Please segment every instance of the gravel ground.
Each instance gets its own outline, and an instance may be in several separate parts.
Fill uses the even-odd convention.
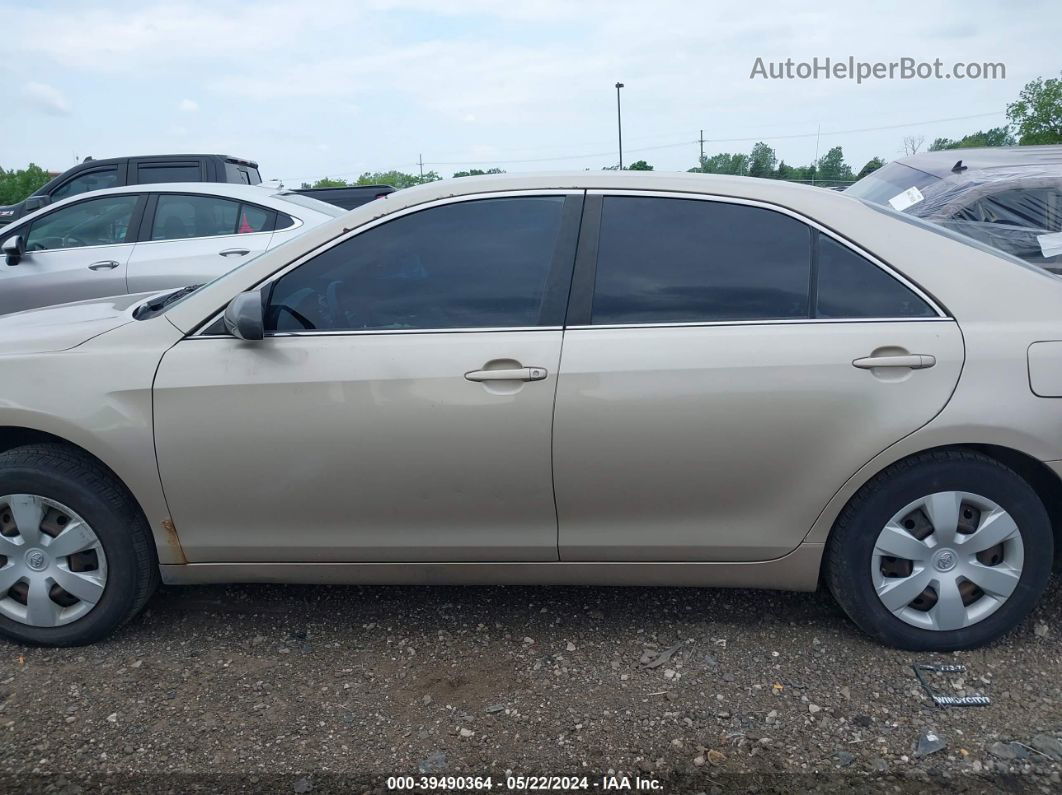
[[[495,789],[505,790],[505,774],[588,775],[591,792],[608,771],[655,780],[663,792],[858,790],[1059,792],[1062,785],[1062,584],[1056,576],[1041,607],[1020,629],[988,649],[947,655],[918,655],[884,648],[860,635],[826,594],[649,588],[311,587],[249,586],[172,588],[160,590],[145,614],[106,643],[63,651],[0,644],[0,789],[75,791],[385,791],[387,774],[494,775]],[[922,661],[965,664],[965,675],[932,675],[940,688],[956,694],[983,692],[993,701],[988,707],[938,709],[921,690],[910,665]]]

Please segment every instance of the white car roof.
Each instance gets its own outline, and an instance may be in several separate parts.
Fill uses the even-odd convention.
[[[40,209],[11,222],[12,227],[62,206],[89,198],[154,192],[159,193],[185,193],[226,198],[252,203],[282,211],[304,219],[309,212],[324,217],[334,217],[334,213],[316,209],[312,205],[313,200],[294,202],[286,201],[284,195],[288,190],[272,185],[251,185],[228,183],[194,182],[177,183],[152,183],[110,188],[80,193],[46,205]]]

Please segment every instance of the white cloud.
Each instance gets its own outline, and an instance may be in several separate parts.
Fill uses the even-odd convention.
[[[64,95],[56,88],[48,84],[36,82],[29,82],[22,88],[22,97],[25,104],[37,110],[50,115],[69,115],[71,111],[70,103]]]
[[[193,113],[199,111],[199,106],[197,102],[191,99],[184,98],[178,104],[178,110],[187,113]]]
[[[1045,4],[1034,14],[1020,14],[988,0],[948,0],[920,5],[917,15],[898,14],[885,4],[854,6],[842,0],[799,6],[780,0],[751,5],[741,0],[691,4],[686,0],[526,0],[501,4],[495,0],[322,0],[300,5],[278,0],[177,0],[165,3],[101,0],[92,4],[68,4],[62,15],[25,2],[4,10],[13,82],[50,81],[76,97],[84,128],[15,131],[5,142],[5,157],[60,159],[75,139],[115,155],[157,148],[152,113],[193,113],[188,102],[210,108],[210,125],[193,125],[187,145],[255,156],[269,175],[316,175],[355,170],[353,151],[367,168],[412,167],[420,154],[446,172],[449,161],[489,161],[511,170],[556,167],[599,167],[615,161],[615,81],[622,80],[625,156],[645,158],[661,169],[685,169],[694,164],[703,127],[707,153],[749,150],[755,140],[767,140],[788,163],[804,163],[836,144],[856,168],[875,154],[894,158],[906,134],[955,137],[1004,122],[1002,111],[1029,78],[1058,74],[1052,39],[1062,22],[1062,6]],[[754,59],[774,60],[848,57],[871,61],[900,58],[1007,62],[1006,81],[880,81],[863,84],[834,80],[750,81]],[[988,113],[999,115],[944,124],[924,120]],[[145,97],[135,105],[119,106],[112,99],[126,92]],[[878,126],[882,131],[839,133]]]

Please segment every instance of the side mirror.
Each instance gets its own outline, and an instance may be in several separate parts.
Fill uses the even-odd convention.
[[[224,311],[223,320],[226,330],[232,335],[243,340],[262,340],[264,336],[264,318],[263,295],[259,289],[239,294],[232,299]]]
[[[23,203],[24,212],[27,213],[33,212],[45,206],[50,203],[50,197],[46,195],[34,195],[26,198]]]
[[[6,239],[0,247],[5,255],[6,263],[9,266],[17,265],[25,253],[25,240],[21,234],[16,234]]]

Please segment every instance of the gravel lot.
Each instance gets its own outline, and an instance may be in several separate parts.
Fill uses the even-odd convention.
[[[1022,628],[991,648],[953,655],[914,655],[884,648],[860,636],[826,594],[643,588],[304,587],[248,586],[162,589],[142,616],[107,643],[63,651],[0,645],[0,789],[65,791],[224,790],[295,792],[386,791],[383,776],[395,774],[492,774],[503,792],[505,774],[591,775],[591,786],[608,770],[659,780],[665,792],[845,790],[854,789],[1046,792],[1062,790],[1062,586],[1056,577],[1041,608]],[[910,666],[916,660],[966,664],[966,675],[933,675],[950,693],[983,692],[992,698],[990,707],[938,709],[921,690]],[[943,749],[919,756],[915,746],[926,731],[938,736]]]

